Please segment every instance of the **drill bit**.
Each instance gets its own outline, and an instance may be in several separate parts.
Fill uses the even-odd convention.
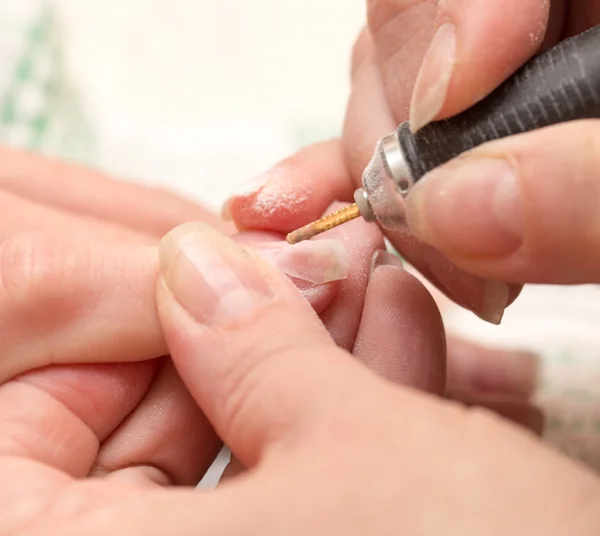
[[[288,234],[286,239],[289,244],[295,244],[311,238],[328,230],[332,229],[361,216],[360,210],[355,203],[346,207],[307,225]]]

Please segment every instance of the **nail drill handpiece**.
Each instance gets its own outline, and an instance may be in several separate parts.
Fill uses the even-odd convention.
[[[487,142],[565,122],[584,119],[600,118],[600,25],[560,43],[552,49],[535,57],[486,98],[464,112],[452,118],[432,123],[413,134],[408,122],[401,124],[395,132],[385,137],[378,143],[372,159],[362,176],[362,187],[355,192],[355,204],[289,234],[287,242],[296,243],[314,236],[359,216],[370,222],[377,222],[386,229],[395,229],[404,224],[404,198],[414,184],[428,172],[467,151]]]

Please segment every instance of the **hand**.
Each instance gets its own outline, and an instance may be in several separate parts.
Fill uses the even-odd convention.
[[[167,482],[192,485],[200,479],[222,445],[180,380],[170,360],[161,357],[168,353],[156,315],[154,295],[158,268],[156,245],[160,236],[170,228],[190,218],[205,221],[227,233],[227,227],[209,211],[173,195],[114,180],[99,173],[21,152],[0,148],[0,208],[3,214],[0,224],[0,457],[15,460],[15,479],[4,488],[5,494],[19,494],[28,477],[27,466],[18,459],[50,466],[57,476],[62,471],[75,476],[106,475],[126,481]],[[171,437],[184,438],[173,445]],[[7,526],[0,522],[0,534]]]
[[[2,457],[3,485],[0,506],[5,533],[105,535],[124,532],[150,534],[347,534],[490,534],[596,535],[600,527],[600,483],[595,475],[539,444],[533,436],[508,425],[483,410],[465,411],[444,400],[399,386],[377,375],[336,346],[314,314],[292,285],[258,256],[205,227],[192,225],[176,229],[160,244],[161,274],[157,293],[160,317],[176,368],[214,427],[247,470],[209,493],[181,490],[144,489],[139,482],[120,487],[114,480],[73,481],[69,475],[42,463]],[[398,350],[408,359],[443,339],[441,332],[428,332],[423,316]],[[396,268],[382,265],[373,272],[385,280]],[[222,268],[221,277],[213,277],[216,263]]]
[[[225,217],[233,217],[241,229],[269,229],[279,235],[317,218],[331,200],[351,195],[353,187],[346,170],[340,144],[335,141],[311,147],[286,160],[251,184],[242,195],[234,195],[224,207]],[[540,431],[542,417],[528,402],[537,385],[538,362],[535,356],[520,352],[505,352],[482,347],[451,336],[448,341],[448,394],[455,399],[496,409],[500,413]],[[377,227],[355,220],[316,239],[341,238],[349,249],[357,256],[371,254],[370,243],[362,233],[373,233]],[[378,311],[377,300],[386,307],[394,307],[384,287],[377,298],[370,292],[368,304],[372,309],[374,329],[378,329],[381,310]],[[348,312],[338,325],[346,325],[349,333],[354,333],[358,315]],[[354,311],[360,311],[365,294],[350,290],[342,294],[354,298]],[[353,337],[340,337],[333,331],[334,340],[345,349],[352,349]],[[334,320],[338,313],[322,318]],[[370,360],[369,352],[360,354]],[[290,187],[294,188],[296,193],[290,196]],[[322,182],[320,188],[315,187],[317,180]],[[360,277],[362,270],[358,269],[355,276]],[[377,239],[377,247],[382,247],[381,240]],[[387,325],[380,333],[388,333]],[[287,203],[278,203],[283,198]]]
[[[116,266],[110,271],[103,265],[120,264],[121,247],[110,253],[105,243],[101,245],[104,252],[93,267],[106,276],[92,288],[86,285],[86,270],[90,270],[87,247],[79,242],[67,241],[74,249],[70,256],[61,255],[44,274],[37,273],[38,265],[55,256],[65,242],[59,237],[65,234],[87,239],[154,245],[165,232],[183,222],[191,220],[206,222],[225,234],[233,234],[233,227],[202,207],[172,194],[118,181],[98,172],[29,154],[0,148],[3,169],[0,175],[0,206],[4,215],[0,225],[0,242],[24,232],[43,231],[54,236],[16,237],[16,243],[4,247],[5,252],[12,248],[28,253],[38,261],[27,268],[14,255],[8,264],[15,279],[22,282],[34,277],[36,284],[26,283],[30,288],[45,289],[48,302],[55,299],[38,324],[30,322],[28,310],[11,326],[13,340],[36,338],[48,315],[61,318],[60,311],[71,308],[72,314],[66,314],[63,323],[45,330],[50,333],[63,331],[87,311],[85,302],[102,293],[104,288],[115,289]],[[437,379],[443,366],[442,354],[436,346],[410,370],[396,358],[394,347],[402,342],[406,330],[412,329],[412,324],[387,312],[388,290],[377,283],[368,285],[372,256],[383,247],[380,232],[374,227],[358,221],[330,233],[330,237],[340,241],[348,252],[348,278],[322,285],[294,279],[339,345],[366,359],[376,369],[380,366],[404,371],[405,376],[397,379],[407,383],[414,375],[413,386],[436,392],[448,391],[450,395],[467,402],[493,407],[507,416],[539,430],[541,419],[539,411],[528,405],[537,382],[537,358],[529,354],[492,350],[452,337],[448,342],[448,386],[441,385]],[[123,321],[117,309],[106,319],[96,324],[102,328],[95,333],[94,317],[88,323],[89,336],[62,358],[60,351],[54,360],[66,362],[82,362],[102,358],[139,360],[159,357],[166,351],[155,326],[149,291],[156,268],[148,264],[140,273],[136,288],[145,289],[146,302],[142,308],[148,323],[134,327],[123,323],[115,334],[110,323]],[[391,282],[411,305],[413,315],[420,313],[438,317],[425,299],[413,294],[412,278],[403,273]],[[282,237],[274,233],[243,232],[236,235],[236,241],[258,248],[273,248],[282,243]],[[77,307],[66,301],[58,304],[58,298],[65,290],[57,285],[65,276],[62,261],[80,265],[66,280],[79,278],[83,285],[69,292]],[[121,343],[122,351],[116,353],[113,347],[86,356],[89,338]],[[379,366],[374,360],[374,351],[369,342],[373,329],[382,347],[390,351],[379,356]],[[301,176],[306,166],[296,157],[289,162],[294,176]],[[315,281],[320,268],[317,264],[310,273],[293,272]],[[110,291],[106,304],[112,304],[120,296],[136,297]],[[26,301],[30,307],[38,308],[38,296],[33,292]],[[397,259],[380,254],[379,262],[398,263]],[[23,361],[20,372],[32,367]],[[323,168],[329,162],[320,158]]]
[[[157,232],[183,218],[203,219],[226,232],[217,219],[194,204],[164,193],[123,184],[88,170],[6,150],[3,153],[3,173],[0,173],[0,203],[5,217],[0,222],[0,473],[5,479],[1,496],[7,506],[35,500],[30,493],[46,488],[50,500],[54,494],[86,487],[73,479],[104,476],[113,483],[116,490],[160,485],[195,485],[212,462],[222,444],[185,387],[170,360],[162,357],[168,353],[155,311],[154,294],[158,272]],[[340,345],[351,348],[360,360],[368,358],[374,368],[392,372],[395,380],[441,394],[444,384],[444,332],[434,303],[418,282],[398,267],[384,281],[379,273],[370,278],[369,271],[375,251],[382,246],[380,232],[359,222],[336,237],[348,247],[346,265],[328,257],[325,243],[317,244],[316,256],[307,251],[272,258],[282,241],[271,234],[242,232],[235,239],[255,248],[285,271],[296,273],[294,280]],[[520,395],[516,417],[531,426],[526,416],[531,415],[523,389],[531,379],[523,367],[515,368],[520,385],[510,381],[493,385],[481,384],[482,375],[472,374],[468,364],[474,360],[470,348],[462,350],[466,367],[453,374],[456,384],[493,399],[507,391]],[[323,267],[313,261],[329,262],[331,283],[316,286],[297,278],[323,276]],[[408,335],[423,341],[419,354],[397,351],[405,347]],[[13,521],[1,514],[0,534],[10,533],[22,518]],[[375,265],[395,265],[398,261],[384,253],[375,256]],[[349,269],[347,278],[335,282],[336,269]],[[382,298],[399,297],[401,306],[382,304]],[[54,194],[60,181],[65,197]],[[431,338],[424,330],[430,329],[438,336]],[[116,200],[124,205],[105,207]],[[113,484],[107,484],[107,495],[112,493]],[[514,411],[514,402],[505,408]]]
[[[286,163],[273,170],[263,189],[296,202],[293,211],[276,207],[266,215],[252,195],[230,200],[227,208],[237,225],[247,229],[257,227],[288,231],[319,216],[333,198],[349,201],[378,140],[408,118],[417,126],[461,112],[492,91],[536,52],[600,22],[600,4],[597,0],[569,1],[511,0],[507,2],[472,2],[460,0],[394,2],[390,0],[369,0],[368,5],[368,25],[356,43],[353,56],[352,87],[342,140],[310,148],[296,156],[293,167],[303,172],[294,174]],[[477,196],[484,184],[474,190],[464,181],[459,181],[471,194],[449,195],[445,178],[423,181],[409,198],[408,205],[412,234],[405,231],[389,233],[388,238],[405,258],[452,299],[487,320],[498,322],[505,308],[519,294],[520,282],[549,280],[557,260],[580,254],[587,243],[577,247],[570,240],[573,233],[581,243],[584,232],[572,226],[589,216],[580,211],[581,202],[572,201],[570,214],[563,205],[571,200],[590,199],[587,186],[574,194],[571,178],[591,168],[595,125],[565,125],[482,148],[480,155],[505,156],[513,166],[535,170],[536,184],[527,182],[524,198],[528,253],[499,269],[497,260],[511,247],[518,248],[520,236],[514,237],[519,215],[505,216],[511,223],[503,236],[488,224],[491,215],[508,209],[491,210]],[[460,278],[448,259],[463,269]],[[495,280],[514,282],[507,288]],[[524,267],[535,256],[535,266]],[[556,182],[548,182],[549,177],[561,176]],[[496,182],[487,171],[482,176]],[[559,225],[556,214],[565,214]],[[487,189],[481,196],[490,199]],[[491,254],[497,258],[486,264]],[[565,246],[556,246],[556,238]]]

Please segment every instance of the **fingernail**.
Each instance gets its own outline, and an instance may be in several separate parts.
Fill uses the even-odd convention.
[[[223,325],[251,315],[272,301],[272,293],[270,287],[255,259],[239,246],[219,233],[204,225],[195,223],[184,225],[167,234],[161,242],[159,249],[162,279],[180,305],[200,323],[208,325]]]
[[[417,238],[443,251],[466,257],[505,257],[515,252],[521,245],[523,238],[523,211],[518,182],[513,169],[506,160],[499,158],[464,157],[433,171],[416,184],[406,200],[407,219],[412,232]]]
[[[221,211],[221,218],[226,221],[230,221],[232,219],[231,208],[231,204],[234,199],[251,196],[257,194],[269,181],[270,177],[270,173],[264,173],[240,184],[237,187],[226,200],[223,205]]]
[[[412,133],[416,132],[433,120],[441,110],[445,102],[455,62],[456,46],[456,36],[454,24],[448,22],[441,25],[438,29],[423,60],[415,85],[410,110],[410,122]]]
[[[478,316],[482,319],[492,324],[499,325],[503,317],[506,308],[508,304],[509,294],[509,286],[503,282],[490,280],[486,282],[482,306]]]
[[[319,285],[347,278],[349,271],[349,261],[345,246],[338,240],[315,240],[302,242],[293,246],[286,243],[266,244],[253,246],[261,255],[280,270],[291,277]]]
[[[456,387],[460,387],[481,392],[501,393],[528,398],[534,394],[538,383],[539,375],[540,358],[535,354],[528,352],[521,352],[501,350],[494,350],[473,345],[466,345],[453,340],[451,356],[448,361],[450,382]]]
[[[379,250],[374,253],[372,258],[370,270],[371,276],[375,271],[375,270],[381,266],[394,266],[404,270],[404,266],[402,260],[399,256],[393,254],[385,250]]]

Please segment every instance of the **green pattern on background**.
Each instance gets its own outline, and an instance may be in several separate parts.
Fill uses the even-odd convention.
[[[90,127],[85,118],[80,105],[63,71],[63,59],[60,52],[60,44],[57,38],[57,22],[49,5],[40,4],[39,12],[27,22],[25,28],[0,24],[0,31],[14,38],[19,43],[18,54],[13,65],[4,67],[11,69],[10,82],[6,91],[0,98],[0,143],[92,164],[94,142]]]

